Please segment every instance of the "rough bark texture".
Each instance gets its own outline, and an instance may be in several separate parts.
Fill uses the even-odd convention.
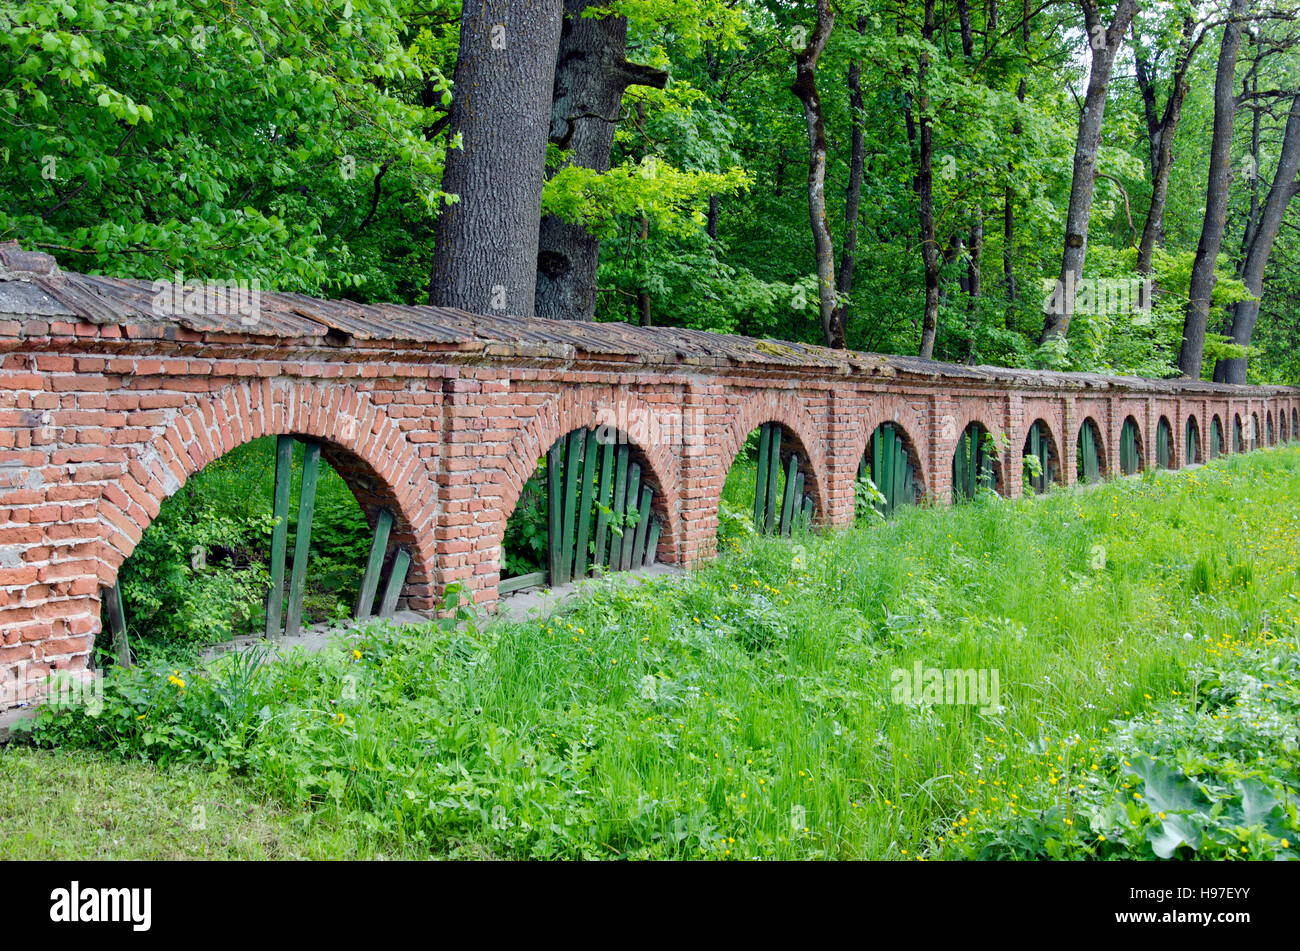
[[[1086,257],[1087,235],[1094,192],[1097,153],[1099,148],[1108,87],[1113,64],[1137,8],[1137,0],[1120,0],[1109,27],[1103,26],[1096,0],[1080,0],[1088,35],[1093,42],[1090,77],[1079,121],[1073,167],[1072,183],[1067,214],[1063,255],[1058,284],[1060,307],[1051,309],[1045,316],[1040,343],[1067,333],[1074,304],[1073,290],[1082,276]]]
[[[861,86],[861,63],[854,59],[848,69],[848,85],[850,96],[851,126],[851,141],[848,184],[846,188],[845,213],[845,231],[837,282],[838,297],[843,301],[843,324],[847,330],[847,299],[852,289],[856,258],[861,194],[865,163],[865,147],[863,126],[864,104]],[[857,29],[860,34],[865,32],[868,21],[864,16],[857,19]]]
[[[806,47],[795,54],[796,77],[791,89],[803,105],[809,145],[809,158],[807,192],[817,274],[819,309],[824,342],[830,347],[841,348],[846,346],[842,316],[836,292],[833,242],[826,209],[825,188],[827,145],[821,100],[816,87],[816,66],[833,27],[835,15],[828,0],[817,0],[817,20]]]
[[[1233,92],[1234,74],[1241,43],[1240,21],[1250,6],[1250,0],[1232,0],[1223,35],[1217,68],[1214,97],[1215,109],[1206,202],[1206,213],[1191,276],[1179,360],[1179,368],[1185,378],[1200,378],[1208,319],[1215,279],[1215,270],[1226,218],[1231,170],[1230,166],[1233,125],[1237,102]]]
[[[1137,269],[1139,273],[1150,273],[1155,246],[1164,244],[1163,221],[1173,160],[1172,146],[1187,91],[1187,72],[1198,41],[1192,39],[1194,23],[1190,17],[1184,20],[1182,45],[1170,78],[1171,86],[1165,109],[1157,118],[1155,88],[1142,55],[1137,55],[1137,78],[1146,113],[1150,143],[1150,162],[1152,181],[1152,195],[1138,251]]]
[[[1246,288],[1258,299],[1239,302],[1235,305],[1231,333],[1233,344],[1249,345],[1258,317],[1266,265],[1290,201],[1300,188],[1296,173],[1300,170],[1300,92],[1292,100],[1276,172],[1248,250],[1242,275]],[[1229,383],[1246,383],[1248,359],[1219,360],[1214,379]]]
[[[1003,236],[1003,275],[1008,306],[1007,315],[1009,325],[1018,293],[1014,270],[1015,192],[1013,184],[1015,173],[1014,161],[1009,161],[1007,166],[1008,178],[1004,193]],[[1022,41],[1024,55],[1029,56],[1031,36],[1029,0],[1022,0]],[[1027,81],[1022,74],[1017,87],[1017,98],[1019,103],[1024,104],[1027,93]],[[1018,137],[1024,134],[1020,118],[1017,114],[1013,127],[1013,134]],[[996,11],[996,0],[990,9]]]
[[[917,122],[920,148],[917,181],[921,244],[925,280],[924,309],[921,339],[918,355],[924,359],[932,359],[937,331],[939,300],[940,256],[936,239],[933,196],[933,146],[932,123],[929,113],[929,97],[925,87],[929,63],[928,55],[924,53],[919,57],[918,71]],[[933,39],[935,25],[935,0],[926,0],[924,9],[923,36],[927,43]]]
[[[561,22],[562,0],[479,0],[465,5],[462,15],[449,128],[462,136],[462,147],[448,153],[442,189],[461,198],[444,209],[438,219],[429,293],[431,303],[485,313],[533,314],[540,211],[551,95]]]
[[[570,164],[603,172],[608,170],[613,139],[624,93],[629,85],[665,86],[666,73],[626,62],[627,19],[620,17],[584,18],[581,13],[592,4],[589,0],[565,0],[563,27],[555,69],[553,94],[550,109],[550,142],[571,153]],[[579,224],[567,223],[551,215],[541,220],[536,275],[536,316],[556,319],[589,320],[594,319],[599,240]]]

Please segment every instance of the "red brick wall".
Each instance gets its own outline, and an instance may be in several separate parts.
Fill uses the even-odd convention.
[[[1186,418],[1195,414],[1206,447],[1210,414],[1219,413],[1228,439],[1234,414],[1278,413],[1300,407],[1295,391],[1254,389],[1175,395],[1119,386],[1105,392],[868,376],[827,378],[785,367],[715,370],[690,365],[650,367],[601,359],[563,363],[514,356],[465,358],[435,348],[268,346],[253,340],[170,329],[163,339],[143,328],[0,319],[0,708],[28,698],[49,669],[84,670],[100,623],[100,597],[165,500],[193,474],[234,447],[264,434],[296,434],[318,440],[371,519],[382,505],[398,515],[394,539],[414,554],[403,606],[430,612],[447,585],[461,582],[484,607],[496,602],[502,535],[523,486],[550,443],[576,427],[606,425],[624,434],[656,491],[655,509],[663,522],[659,559],[689,566],[714,553],[717,505],[727,471],[748,433],[766,421],[782,424],[784,445],[798,450],[820,525],[851,523],[857,464],[875,427],[895,421],[916,454],[917,476],[928,500],[950,500],[951,456],[963,428],[974,421],[1011,438],[1000,465],[1009,495],[1022,492],[1020,457],[1028,428],[1037,418],[1046,422],[1061,462],[1063,482],[1075,482],[1075,439],[1086,415],[1097,419],[1110,472],[1118,471],[1118,433],[1127,414],[1139,420],[1145,464],[1153,465],[1155,420],[1168,415],[1174,435],[1176,465],[1181,465]]]

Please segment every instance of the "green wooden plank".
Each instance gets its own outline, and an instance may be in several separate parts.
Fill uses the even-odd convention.
[[[623,538],[619,532],[623,530],[623,517],[626,509],[628,464],[630,455],[629,447],[625,445],[618,447],[616,463],[612,511],[614,523],[620,531],[611,531],[610,547],[608,565],[611,570],[620,570]]]
[[[363,619],[370,616],[377,591],[390,533],[394,522],[394,517],[388,509],[384,508],[379,511],[369,557],[354,610],[354,618]]]
[[[779,477],[781,468],[780,461],[781,455],[780,450],[782,438],[780,428],[775,424],[771,424],[772,432],[768,473],[767,488],[765,498],[764,534],[773,534],[778,502]]]
[[[639,518],[635,531],[632,548],[630,554],[630,567],[636,567],[644,563],[646,539],[650,523],[653,497],[653,491],[651,487],[642,485],[639,509]]]
[[[892,510],[892,501],[894,493],[894,481],[896,472],[895,455],[895,442],[891,428],[882,433],[880,470],[881,480],[877,487],[885,501],[881,507],[884,514],[888,515]]]
[[[907,468],[907,457],[901,436],[895,434],[893,442],[894,473],[891,482],[891,491],[888,502],[890,515],[896,512],[903,494]]]
[[[553,585],[559,585],[563,574],[560,559],[563,506],[562,497],[562,464],[564,439],[560,438],[548,449],[547,458],[548,566],[548,582]]]
[[[982,433],[980,429],[971,429],[970,452],[970,462],[968,476],[970,483],[969,497],[974,498],[983,479],[983,470],[984,454],[981,437]]]
[[[546,571],[539,571],[502,580],[498,586],[498,594],[503,595],[522,589],[541,585],[545,583],[547,575]]]
[[[579,580],[587,575],[588,553],[588,542],[590,533],[596,464],[598,459],[598,435],[595,429],[588,429],[583,457],[582,484],[578,513],[577,534],[575,540],[575,562],[574,574]]]
[[[131,654],[119,582],[110,588],[103,589],[102,596],[107,613],[113,651],[117,665],[123,668],[130,668],[132,664]]]
[[[915,503],[915,487],[914,468],[909,459],[905,470],[904,491],[902,499],[902,505],[911,505]]]
[[[877,427],[872,436],[873,447],[872,478],[873,484],[879,489],[882,481],[881,470],[881,462],[883,450],[883,425]]]
[[[407,576],[411,562],[411,554],[405,549],[399,549],[395,555],[381,604],[380,616],[385,618],[393,616]]]
[[[652,565],[656,559],[657,547],[661,532],[660,521],[656,518],[652,518],[649,534],[647,541],[643,565]]]
[[[576,507],[579,490],[579,479],[581,472],[581,455],[584,438],[584,430],[576,429],[568,434],[564,460],[561,545],[560,560],[560,579],[557,584],[568,583],[572,578],[575,561],[574,548],[576,525]]]
[[[757,531],[762,532],[766,515],[766,500],[768,468],[770,461],[770,448],[772,425],[767,423],[761,426],[757,465],[757,471],[755,487],[754,516],[754,524]]]
[[[292,476],[292,468],[294,440],[292,436],[278,436],[277,440],[273,506],[273,515],[276,521],[272,534],[270,571],[271,579],[267,602],[265,635],[269,637],[278,635],[283,617],[285,565],[286,561],[288,521]]]
[[[798,453],[791,453],[788,460],[779,516],[777,522],[778,533],[782,535],[790,535],[795,504],[794,484],[799,465]]]
[[[810,496],[805,496],[803,502],[803,516],[805,525],[811,527],[815,511],[815,506],[813,500]]]
[[[632,463],[628,471],[628,483],[625,498],[625,514],[636,511],[640,496],[641,482],[641,468],[639,463]],[[631,566],[633,555],[633,546],[635,529],[628,526],[625,519],[623,527],[623,535],[620,541],[620,556],[616,566],[618,570],[628,570]]]
[[[301,629],[303,602],[310,547],[310,541],[316,493],[319,478],[321,447],[319,443],[312,442],[305,445],[303,472],[295,537],[294,555],[285,632],[287,637],[296,635]]]
[[[603,567],[606,563],[605,553],[608,536],[609,515],[608,510],[612,502],[614,459],[615,446],[612,439],[605,442],[602,449],[599,478],[599,488],[597,498],[598,507],[592,563],[593,568]]]
[[[796,520],[802,517],[803,499],[805,495],[805,474],[800,470],[795,476],[794,485],[794,492],[795,506],[794,517]]]

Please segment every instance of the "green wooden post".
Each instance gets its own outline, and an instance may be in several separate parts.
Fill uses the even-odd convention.
[[[639,510],[639,518],[635,533],[631,554],[630,567],[636,567],[644,563],[645,544],[651,518],[653,491],[649,486],[642,486]]]
[[[608,534],[609,516],[607,511],[612,503],[614,459],[615,446],[612,439],[603,444],[600,466],[597,519],[592,564],[593,568],[602,567],[606,564],[605,553]]]
[[[550,448],[547,453],[548,527],[548,584],[559,585],[563,576],[560,560],[560,549],[562,541],[562,523],[563,505],[561,497],[562,487],[562,466],[563,439],[559,438]]]
[[[968,478],[969,482],[969,497],[974,498],[978,488],[982,484],[984,455],[981,436],[982,437],[981,429],[973,428],[970,433]]]
[[[883,426],[878,426],[872,436],[873,450],[872,473],[872,480],[877,489],[881,489],[882,476],[883,432]]]
[[[891,492],[889,498],[889,514],[894,514],[898,508],[903,491],[907,465],[907,459],[901,435],[894,434],[893,441],[894,472],[891,484]]]
[[[805,474],[801,471],[795,475],[793,498],[794,502],[793,509],[793,516],[795,520],[801,519],[802,515],[803,501],[805,493]]]
[[[795,491],[795,478],[799,469],[799,458],[797,453],[791,453],[788,462],[780,516],[779,529],[780,534],[788,536],[791,532],[796,500]]]
[[[371,615],[386,552],[389,536],[395,519],[388,509],[384,508],[379,511],[369,557],[354,612],[354,618],[363,619]]]
[[[881,463],[880,468],[881,480],[877,487],[885,499],[882,509],[887,516],[892,510],[892,503],[896,465],[894,457],[894,440],[891,429],[884,432],[881,441]]]
[[[297,635],[301,628],[304,594],[310,547],[310,540],[316,493],[319,477],[321,447],[319,443],[312,442],[305,445],[304,464],[295,541],[288,611],[285,631],[287,636]]]
[[[580,457],[584,438],[584,431],[579,429],[569,433],[564,458],[564,485],[562,503],[562,520],[560,566],[561,579],[556,584],[563,584],[571,580],[575,562],[574,553],[574,545],[576,525],[575,509],[579,488],[579,478],[581,471]]]
[[[755,488],[754,515],[754,524],[757,531],[762,533],[766,514],[766,498],[768,469],[770,458],[771,424],[764,423],[760,430],[760,437]]]
[[[393,616],[408,573],[411,561],[411,554],[405,549],[399,549],[395,555],[381,604],[380,616],[385,618]]]
[[[595,469],[598,457],[598,435],[595,429],[589,428],[583,457],[582,486],[578,514],[577,536],[575,542],[575,578],[582,579],[587,575],[588,553],[588,543],[591,524],[591,513],[594,489]]]
[[[805,496],[803,502],[803,515],[806,525],[811,526],[815,512],[815,508],[813,500],[810,496]]]
[[[113,649],[117,665],[129,669],[132,665],[131,655],[119,582],[110,588],[103,589],[103,597],[108,617]]]
[[[652,523],[647,541],[643,565],[651,565],[655,562],[658,542],[661,534],[661,527],[658,518],[652,518]]]
[[[640,497],[641,481],[641,468],[639,463],[633,463],[629,468],[627,489],[625,497],[624,513],[634,511]],[[633,556],[635,528],[630,531],[624,519],[622,538],[620,538],[619,559],[615,566],[619,570],[628,570],[631,566]]]
[[[271,637],[279,634],[283,617],[285,568],[287,548],[288,517],[291,487],[294,438],[283,435],[277,438],[275,475],[273,501],[273,512],[276,522],[272,532],[271,555],[271,579],[267,601],[265,636]]]
[[[771,424],[772,433],[768,471],[763,534],[770,534],[774,532],[778,497],[780,462],[781,432],[777,424]]]
[[[622,517],[625,513],[626,507],[627,478],[630,450],[625,444],[618,447],[614,479],[614,491],[612,509],[614,520],[620,531],[622,530]],[[618,570],[621,564],[622,544],[622,535],[617,531],[611,531],[608,565],[611,570]]]

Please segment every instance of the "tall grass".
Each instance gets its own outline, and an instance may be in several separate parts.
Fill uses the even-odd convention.
[[[315,657],[264,665],[242,679],[241,715],[215,688],[228,676],[218,669],[174,687],[158,671],[120,679],[101,718],[63,717],[38,729],[40,742],[98,746],[165,760],[204,760],[247,773],[268,794],[395,847],[460,855],[725,858],[898,858],[974,854],[1024,816],[1051,813],[1074,828],[1076,799],[1101,789],[1125,793],[1119,734],[1142,717],[1160,718],[1163,703],[1200,715],[1202,671],[1262,632],[1293,655],[1300,616],[1300,449],[1227,458],[1199,470],[1113,482],[1088,492],[1055,491],[1037,500],[976,502],[948,510],[909,508],[887,523],[784,540],[755,538],[684,579],[607,585],[552,620],[397,630],[375,623],[352,645]],[[997,669],[1000,675],[999,708],[894,703],[890,672],[923,667]]]

